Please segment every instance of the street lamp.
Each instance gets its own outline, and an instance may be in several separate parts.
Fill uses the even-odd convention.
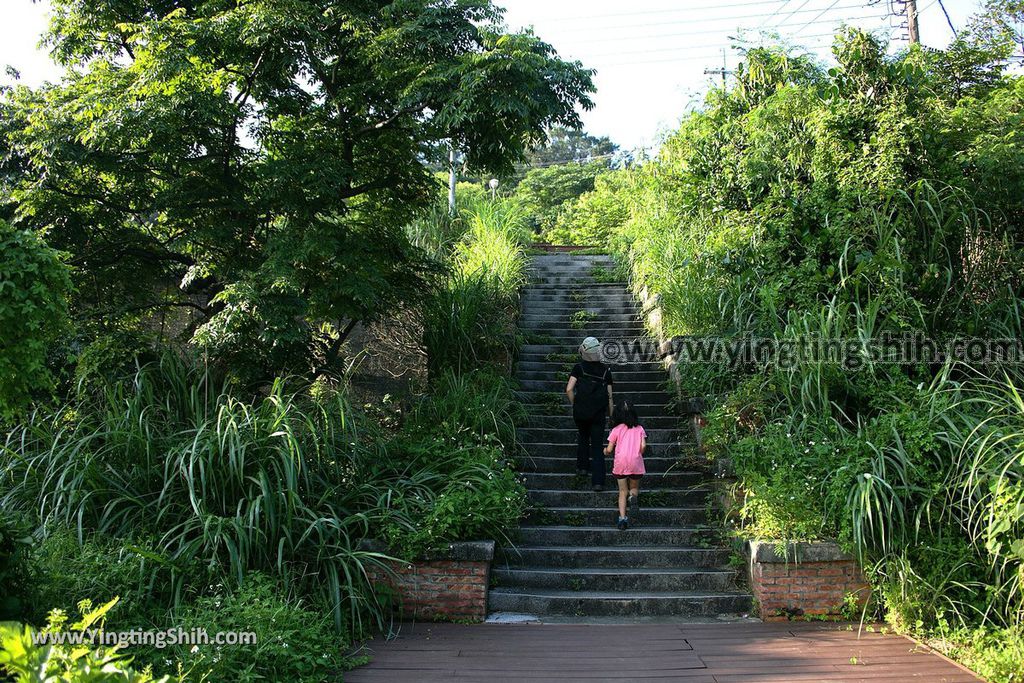
[[[492,194],[492,201],[496,200],[496,191],[500,184],[498,179],[492,178],[488,184],[491,190]]]

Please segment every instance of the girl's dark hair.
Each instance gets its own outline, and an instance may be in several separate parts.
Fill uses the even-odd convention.
[[[623,400],[615,408],[613,414],[613,421],[617,424],[624,424],[629,428],[633,428],[639,426],[639,419],[634,406],[631,402]]]

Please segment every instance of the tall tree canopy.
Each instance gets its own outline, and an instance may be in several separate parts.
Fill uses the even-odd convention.
[[[55,0],[47,44],[68,73],[61,83],[34,90],[15,88],[4,105],[3,147],[17,172],[0,175],[16,205],[19,224],[45,230],[53,246],[70,254],[79,294],[75,312],[98,328],[134,323],[155,311],[183,310],[171,327],[202,342],[216,357],[270,372],[328,362],[351,321],[370,320],[423,291],[434,269],[408,242],[401,228],[431,196],[433,182],[424,165],[452,140],[473,167],[510,171],[553,125],[579,127],[577,110],[591,108],[591,71],[562,59],[532,32],[505,33],[499,10],[484,0]]]
[[[554,165],[573,161],[578,162],[585,162],[597,159],[607,159],[620,149],[608,136],[593,136],[581,130],[567,128],[563,126],[553,126],[548,132],[548,138],[543,144],[530,150],[528,162],[532,166]]]

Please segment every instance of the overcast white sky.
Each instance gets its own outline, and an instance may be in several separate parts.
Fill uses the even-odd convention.
[[[506,19],[513,29],[532,25],[543,39],[555,46],[563,57],[581,60],[586,66],[597,68],[595,109],[583,116],[588,132],[608,136],[625,148],[653,145],[661,131],[673,127],[687,108],[697,102],[715,76],[704,75],[704,69],[722,67],[722,48],[732,45],[731,35],[755,39],[760,31],[775,32],[827,58],[833,30],[843,21],[905,38],[905,29],[893,28],[898,22],[886,16],[888,0],[873,3],[856,0],[631,0],[496,0],[507,9]],[[22,82],[33,85],[60,77],[58,71],[37,43],[46,25],[47,1],[0,0],[0,66],[12,65],[22,73]],[[920,0],[922,42],[941,48],[953,37],[938,0]],[[955,26],[960,28],[979,5],[979,0],[942,0]],[[736,65],[739,56],[730,49],[726,57],[730,69]]]

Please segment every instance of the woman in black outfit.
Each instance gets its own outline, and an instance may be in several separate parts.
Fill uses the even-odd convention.
[[[587,337],[579,347],[582,360],[574,366],[565,391],[573,408],[573,417],[578,430],[577,470],[580,475],[591,474],[593,491],[602,491],[605,484],[604,429],[607,416],[611,414],[613,402],[612,374],[609,368],[600,361],[600,343],[595,337]]]

